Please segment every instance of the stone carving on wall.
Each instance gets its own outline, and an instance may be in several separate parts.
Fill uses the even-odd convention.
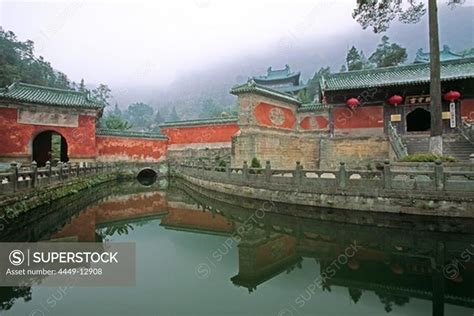
[[[285,116],[283,110],[279,108],[275,107],[273,108],[272,108],[269,115],[270,119],[273,124],[278,126],[283,124],[285,120]]]

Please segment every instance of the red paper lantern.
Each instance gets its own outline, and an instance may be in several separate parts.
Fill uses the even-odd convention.
[[[404,98],[399,95],[395,95],[391,96],[388,100],[389,104],[394,105],[392,106],[396,106],[402,103],[403,99]]]
[[[356,98],[351,98],[346,101],[347,106],[353,110],[354,109],[360,104],[359,100]]]
[[[444,100],[446,101],[453,102],[460,98],[461,95],[460,92],[451,90],[451,91],[448,92],[444,94]]]

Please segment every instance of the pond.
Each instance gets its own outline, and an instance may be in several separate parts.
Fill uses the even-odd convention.
[[[0,287],[0,315],[271,315],[282,316],[317,315],[444,315],[474,315],[474,235],[467,233],[443,233],[422,229],[389,228],[325,221],[280,214],[272,202],[265,204],[270,208],[249,209],[229,200],[228,204],[211,200],[179,184],[172,184],[168,189],[158,185],[145,187],[136,183],[126,182],[102,186],[56,202],[49,206],[10,223],[0,233],[1,241],[135,242],[136,246],[136,285],[129,287],[45,287],[35,284],[30,287]],[[440,244],[445,250],[440,257]]]

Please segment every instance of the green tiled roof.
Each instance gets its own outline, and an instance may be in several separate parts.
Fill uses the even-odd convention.
[[[160,124],[160,128],[167,127],[183,126],[204,125],[226,124],[227,123],[235,123],[237,122],[237,118],[236,116],[232,116],[230,117],[206,118],[205,119],[183,120],[181,121],[167,122]]]
[[[166,136],[158,133],[145,132],[141,132],[126,130],[103,129],[97,129],[96,131],[96,135],[103,136],[108,136],[129,137],[148,138],[168,140]]]
[[[354,71],[343,72],[328,75],[320,80],[321,87],[326,91],[345,90],[365,88],[373,87],[390,86],[425,83],[430,81],[430,68],[429,64],[411,64],[413,65],[400,66]],[[474,58],[464,58],[455,60],[447,61],[441,63],[441,80],[445,81],[459,79],[474,78]]]
[[[300,72],[295,73],[291,72],[290,67],[289,65],[285,65],[285,69],[281,69],[273,70],[270,66],[267,70],[267,75],[261,76],[254,76],[253,79],[258,82],[259,81],[271,81],[276,80],[289,79],[297,77],[299,78],[300,74]],[[296,80],[299,81],[299,79]]]
[[[451,60],[468,57],[473,57],[472,54],[472,48],[471,50],[467,50],[463,52],[453,52],[448,45],[444,45],[442,50],[440,52],[440,61],[446,61]],[[425,53],[421,47],[417,52],[415,58],[414,63],[429,63],[430,61],[430,53],[428,52]]]
[[[286,93],[292,93],[297,92],[307,87],[303,84],[299,85],[290,85],[276,88],[272,88],[278,91],[280,91]]]
[[[103,104],[90,98],[86,93],[69,90],[48,87],[16,82],[6,88],[0,90],[0,98],[3,98],[16,101],[39,104],[59,106],[74,107],[97,108],[104,108]]]
[[[307,112],[319,110],[323,110],[328,108],[328,106],[321,103],[309,103],[307,104],[301,104],[299,108],[296,110],[299,112]]]
[[[258,84],[253,80],[249,80],[248,82],[240,85],[235,86],[231,89],[231,93],[235,95],[246,93],[256,93],[262,95],[276,98],[285,101],[299,105],[302,103],[291,95],[280,91],[263,86]]]

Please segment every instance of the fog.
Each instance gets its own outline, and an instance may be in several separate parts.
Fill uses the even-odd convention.
[[[106,82],[112,89],[113,101],[124,107],[133,102],[142,101],[156,107],[176,105],[186,117],[189,113],[185,108],[193,109],[199,98],[211,97],[220,104],[230,104],[235,100],[228,92],[231,86],[246,80],[250,76],[265,73],[267,67],[281,68],[288,63],[296,71],[301,71],[303,80],[309,79],[320,67],[331,66],[332,71],[337,71],[344,62],[347,50],[353,45],[365,51],[367,57],[374,50],[382,35],[363,29],[351,16],[357,0],[252,0],[217,0],[133,1],[93,0],[65,1],[18,1],[0,0],[0,27],[15,32],[20,40],[32,39],[35,43],[36,55],[42,55],[57,69],[67,74],[72,81],[79,82],[83,77],[89,87]],[[440,44],[449,44],[453,50],[462,50],[473,47],[474,27],[474,0],[466,0],[462,6],[453,10],[447,7],[448,0],[440,0],[439,5]],[[407,48],[408,62],[412,61],[417,48],[428,48],[428,19],[426,14],[418,24],[406,25],[395,21],[387,33],[391,40]]]
[[[333,37],[359,26],[351,17],[355,0],[332,0],[312,1],[228,0],[224,1],[210,0],[146,1],[134,1],[1,1],[0,12],[0,24],[4,29],[14,31],[21,40],[32,39],[35,43],[37,55],[42,55],[58,69],[64,72],[75,82],[83,78],[92,83],[104,82],[114,86],[126,84],[146,84],[151,82],[155,85],[165,86],[182,75],[190,72],[199,71],[246,56],[262,55],[283,46],[302,41],[316,35],[322,38]]]

